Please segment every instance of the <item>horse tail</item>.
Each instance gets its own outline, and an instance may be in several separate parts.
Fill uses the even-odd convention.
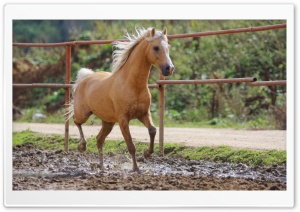
[[[94,73],[95,72],[90,69],[84,68],[82,68],[78,71],[77,76],[75,83],[72,87],[72,97],[73,95],[74,94],[77,87],[82,80],[89,75]],[[64,115],[66,119],[66,121],[70,120],[73,117],[74,113],[74,99],[72,98],[70,103],[65,105],[68,106],[68,107],[65,114]]]

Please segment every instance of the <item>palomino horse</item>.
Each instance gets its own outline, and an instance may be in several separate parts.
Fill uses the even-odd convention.
[[[73,98],[69,118],[73,116],[74,122],[78,128],[80,133],[80,143],[77,149],[82,152],[86,150],[86,140],[83,133],[81,125],[85,123],[92,113],[102,120],[102,127],[97,137],[97,144],[100,163],[100,167],[103,171],[103,152],[102,150],[104,142],[107,136],[111,131],[115,123],[119,123],[120,128],[133,162],[133,171],[138,171],[135,153],[135,146],[132,141],[131,135],[129,129],[129,121],[133,119],[137,119],[142,122],[149,131],[150,139],[149,149],[144,151],[144,157],[149,157],[153,152],[156,129],[153,124],[149,108],[150,108],[151,95],[148,88],[148,80],[151,66],[153,65],[162,72],[163,76],[168,76],[173,73],[174,67],[169,56],[169,48],[166,28],[162,32],[154,30],[156,28],[150,28],[146,30],[138,29],[137,36],[126,35],[130,42],[116,42],[112,44],[118,49],[113,52],[113,62],[112,73],[106,72],[99,72],[95,73],[88,69],[82,68],[78,73],[76,82],[73,88]]]

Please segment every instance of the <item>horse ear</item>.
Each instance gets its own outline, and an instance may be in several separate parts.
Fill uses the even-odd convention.
[[[164,35],[168,34],[167,33],[167,29],[168,28],[164,27],[163,32]]]
[[[150,36],[153,37],[155,36],[156,31],[154,27],[153,27],[150,33]]]

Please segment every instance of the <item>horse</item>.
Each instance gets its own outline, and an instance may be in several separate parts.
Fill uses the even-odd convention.
[[[149,149],[144,150],[144,157],[148,159],[154,151],[154,141],[156,133],[156,129],[152,121],[150,110],[151,96],[148,86],[148,82],[151,66],[153,65],[161,72],[163,76],[169,76],[173,74],[175,68],[169,56],[169,51],[170,47],[168,43],[166,27],[163,31],[159,31],[154,28],[145,29],[136,29],[137,35],[125,35],[129,41],[118,41],[111,44],[115,47],[112,56],[113,59],[111,72],[95,72],[86,68],[81,68],[77,74],[77,78],[73,87],[73,97],[70,108],[69,118],[73,117],[74,123],[78,128],[80,135],[80,142],[78,146],[78,150],[83,153],[86,149],[86,140],[82,130],[82,126],[88,119],[93,114],[102,120],[102,126],[100,131],[96,138],[97,140],[98,155],[100,163],[100,170],[104,170],[103,161],[103,145],[106,138],[113,128],[116,122],[118,123],[132,159],[133,168],[133,172],[139,171],[135,154],[136,150],[129,129],[129,122],[133,119],[137,119],[144,124],[148,131],[150,138]]]

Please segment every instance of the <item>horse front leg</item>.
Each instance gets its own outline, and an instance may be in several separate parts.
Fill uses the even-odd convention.
[[[100,162],[100,169],[103,170],[104,170],[103,159],[103,145],[105,140],[107,136],[112,130],[115,123],[113,123],[102,121],[102,127],[98,135],[97,136],[97,140],[98,154]]]
[[[153,124],[150,111],[146,114],[146,115],[138,119],[145,125],[145,126],[148,130],[150,138],[150,140],[149,149],[145,149],[144,152],[144,156],[145,158],[149,158],[154,151],[154,142],[156,133],[156,129],[154,125]]]
[[[121,130],[122,134],[124,138],[129,152],[132,158],[133,167],[133,171],[139,171],[139,169],[137,165],[135,153],[136,152],[135,145],[133,144],[131,135],[129,129],[129,120],[125,118],[122,118],[119,122],[119,126]]]

